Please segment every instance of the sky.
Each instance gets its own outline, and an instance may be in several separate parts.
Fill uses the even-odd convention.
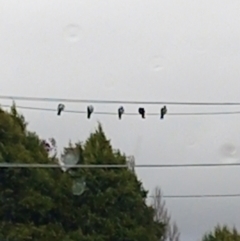
[[[240,102],[239,90],[240,86],[240,43],[239,13],[240,2],[236,0],[207,0],[197,1],[175,0],[102,0],[38,0],[32,1],[0,0],[0,80],[1,86],[0,95],[82,99],[113,100],[213,102]],[[137,116],[124,116],[120,122],[116,116],[93,115],[89,121],[85,115],[65,113],[59,116],[52,112],[21,110],[29,123],[29,129],[35,131],[43,138],[54,137],[57,141],[59,152],[70,141],[84,141],[97,126],[99,120],[102,124],[104,129],[114,148],[119,149],[128,155],[134,155],[137,164],[225,163],[240,161],[240,124],[238,115],[193,116],[180,116],[168,115],[163,121],[157,116],[149,116],[144,120]],[[165,195],[224,194],[239,193],[240,176],[238,167],[217,167],[205,168],[140,168],[135,170],[147,190],[151,191],[159,185]],[[203,234],[211,229],[217,224],[226,224],[240,228],[240,217],[237,212],[240,208],[239,198],[208,198],[204,199],[166,199],[166,204],[181,232],[181,240],[187,241],[200,240]],[[240,111],[240,107],[222,106],[180,106],[168,105],[168,113],[185,112]],[[57,109],[58,102],[42,102],[16,101],[16,105]],[[152,112],[159,113],[160,105],[124,105],[125,112],[137,112],[138,107],[144,107],[147,113]],[[94,111],[116,112],[119,105],[94,104]],[[64,103],[67,110],[86,110],[88,104],[80,103]],[[0,100],[1,104],[12,104],[11,100]]]

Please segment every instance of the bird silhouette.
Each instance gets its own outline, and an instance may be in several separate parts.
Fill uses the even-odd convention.
[[[60,104],[59,103],[58,107],[57,111],[58,109],[57,115],[61,115],[61,113],[65,108],[64,104]]]
[[[93,114],[94,108],[94,107],[90,105],[90,106],[87,107],[87,118],[90,119],[92,112]]]
[[[121,118],[124,113],[124,109],[121,105],[121,107],[119,107],[118,112],[118,116],[120,120]]]
[[[145,118],[145,109],[141,107],[138,109],[138,111],[142,118]]]
[[[165,105],[163,108],[162,107],[160,113],[161,111],[161,119],[164,119],[164,115],[167,113],[167,109]]]

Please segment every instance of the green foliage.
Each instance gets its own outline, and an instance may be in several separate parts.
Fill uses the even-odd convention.
[[[204,235],[202,241],[240,241],[240,233],[234,228],[231,229],[225,225],[226,226],[222,226],[218,225],[219,226],[215,227],[214,231],[208,233]]]
[[[12,241],[50,241],[54,240],[67,241],[73,241],[78,240],[87,241],[157,241],[163,236],[164,225],[153,220],[154,213],[152,208],[147,206],[145,202],[147,193],[143,188],[134,173],[126,169],[119,168],[113,169],[89,169],[69,170],[75,173],[70,176],[69,171],[65,173],[60,169],[20,168],[0,168],[0,239]],[[27,131],[27,125],[23,117],[17,113],[14,105],[10,114],[0,110],[0,162],[35,163],[52,163],[36,134]],[[92,164],[126,164],[126,157],[119,152],[114,152],[102,129],[100,124],[95,133],[91,134],[85,144],[78,143],[69,147],[78,152],[81,163]],[[86,184],[85,191],[80,195],[74,195],[72,191],[74,176],[85,180]]]

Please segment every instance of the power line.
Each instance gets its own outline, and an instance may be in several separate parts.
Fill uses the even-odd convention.
[[[160,196],[163,198],[170,199],[197,199],[202,198],[200,199],[205,198],[238,198],[240,197],[240,193],[237,193],[233,194],[205,194],[189,195],[164,195]],[[154,198],[158,196],[156,196],[149,196],[149,198]]]
[[[63,167],[68,168],[126,168],[129,166],[126,164],[122,164],[124,165],[118,164],[78,164],[74,165],[58,164],[44,164],[36,163],[32,164],[26,163],[0,163],[0,168],[65,168]]]
[[[189,116],[208,115],[229,115],[240,114],[240,111],[229,111],[227,112],[188,112],[190,113],[185,112],[181,113],[182,112],[176,113],[169,113],[166,115],[175,116]],[[58,110],[51,108],[32,107],[30,106],[16,106],[17,108],[22,109],[40,111],[55,112]],[[87,114],[87,111],[75,110],[64,110],[64,112],[74,114]],[[117,112],[94,112],[94,114],[101,115],[118,115]],[[131,112],[132,113],[127,112],[129,113],[124,113],[124,115],[134,116],[139,115],[139,113],[135,113]],[[147,113],[147,116],[158,116],[161,114],[159,113]],[[7,107],[8,108],[12,106],[10,105],[0,105],[3,107]]]
[[[14,167],[17,168],[29,168],[27,167],[36,168],[60,168],[64,167],[73,168],[125,168],[129,166],[127,165],[113,165],[115,164],[107,165],[99,165],[86,165],[88,164],[82,165],[67,165],[51,164],[34,164],[6,163],[0,163],[0,167],[2,168],[7,167],[5,168],[10,168]],[[161,197],[168,199],[190,199],[209,198],[233,198],[240,197],[240,194],[196,194],[194,195],[162,195]],[[156,196],[148,196],[148,198],[154,198],[158,196]],[[138,166],[140,165],[135,165]],[[142,164],[141,167],[143,166]]]
[[[26,164],[20,163],[0,163],[0,168],[53,168],[61,168],[65,167],[72,168],[126,168],[130,167],[128,165],[110,164],[96,164],[98,165],[90,164],[86,164],[80,165],[82,164],[72,165],[48,164],[32,164],[24,163]],[[240,197],[240,194],[196,194],[194,195],[162,195],[161,197],[168,199],[190,199],[209,198],[233,198]],[[135,165],[135,167],[174,167],[195,166],[239,166],[240,164],[240,163],[230,163],[228,164],[223,164],[225,165],[217,164],[197,164],[175,165]],[[156,196],[147,196],[150,198],[154,198],[158,196]]]
[[[55,164],[29,163],[0,163],[0,168],[59,168],[63,167],[74,168],[126,168],[130,166],[127,164],[79,164],[73,165]],[[199,164],[136,164],[132,167],[137,168],[177,168],[196,167],[236,167],[240,166],[240,163],[201,163]]]
[[[1,99],[17,100],[22,101],[31,101],[52,102],[60,102],[81,103],[86,103],[107,104],[134,104],[155,105],[203,105],[214,106],[233,105],[240,105],[240,102],[184,102],[156,101],[139,101],[133,100],[135,101],[106,100],[86,99],[72,99],[58,98],[38,97],[34,97],[14,96],[7,96],[1,95],[0,98]]]
[[[190,163],[188,164],[141,164],[135,165],[135,167],[140,168],[178,168],[195,167],[223,167],[240,166],[240,163],[198,163]]]

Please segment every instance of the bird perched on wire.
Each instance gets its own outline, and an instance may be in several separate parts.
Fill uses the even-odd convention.
[[[139,113],[144,120],[145,117],[145,109],[141,107],[138,109],[138,111]]]
[[[65,105],[63,104],[59,104],[57,110],[57,115],[61,115],[61,112],[64,111],[65,107]]]
[[[124,109],[121,105],[121,107],[119,107],[118,111],[118,115],[119,119],[121,119],[123,114],[124,114]]]
[[[161,111],[161,119],[163,119],[165,114],[167,113],[167,109],[165,105],[163,108],[162,107],[160,113]]]
[[[87,107],[87,117],[89,120],[94,110],[94,107],[91,105]]]

